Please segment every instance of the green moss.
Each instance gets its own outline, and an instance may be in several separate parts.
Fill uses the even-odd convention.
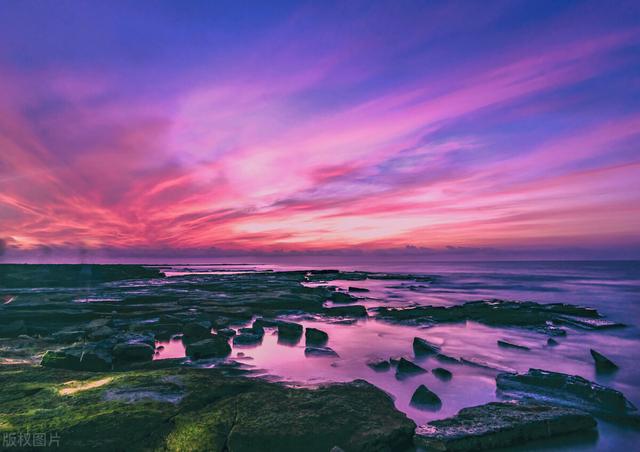
[[[346,450],[391,450],[407,446],[411,440],[414,424],[394,408],[391,399],[381,391],[364,382],[326,386],[318,389],[294,389],[254,379],[230,377],[212,369],[177,369],[141,370],[116,373],[98,373],[71,371],[30,366],[0,366],[0,384],[3,388],[0,404],[0,433],[31,432],[58,433],[63,450],[116,450],[223,451],[298,450],[303,443],[308,451],[325,451],[336,445]],[[132,403],[110,397],[115,393],[138,390],[145,394],[151,391],[181,392],[185,396],[177,403],[142,398]],[[65,395],[60,390],[69,387],[82,389]]]

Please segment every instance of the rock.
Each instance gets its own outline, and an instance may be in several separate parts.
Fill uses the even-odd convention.
[[[461,409],[457,415],[449,418],[430,422],[417,428],[414,441],[417,446],[440,451],[472,451],[492,449],[514,445],[520,445],[531,440],[540,439],[571,432],[594,429],[597,424],[593,417],[578,410],[550,405],[494,402],[483,405]]]
[[[372,368],[373,370],[377,372],[381,372],[388,371],[390,368],[390,362],[387,360],[379,359],[375,359],[377,360],[371,360],[366,363],[368,367]]]
[[[64,343],[71,343],[83,340],[85,336],[85,330],[69,329],[64,329],[52,334],[52,338],[57,342]]]
[[[425,369],[408,360],[404,358],[400,358],[396,368],[396,378],[400,379],[419,374],[428,372]]]
[[[555,346],[559,345],[558,341],[555,339],[551,337],[547,339],[547,345],[550,346]]]
[[[410,402],[411,405],[422,409],[433,410],[439,410],[442,405],[441,399],[424,385],[420,385],[416,390],[413,395]]]
[[[376,309],[379,318],[383,320],[413,324],[432,324],[450,322],[476,321],[491,326],[512,326],[533,329],[540,331],[548,331],[554,327],[554,323],[562,323],[589,329],[598,329],[623,325],[603,319],[596,310],[579,306],[558,303],[550,304],[541,304],[533,302],[522,302],[493,299],[470,302],[450,307],[432,306],[421,306],[410,308],[396,308],[380,307]]]
[[[183,328],[183,332],[184,338],[189,339],[201,339],[208,338],[211,334],[211,323],[208,321],[202,321],[198,322],[193,322],[185,324]]]
[[[87,335],[88,338],[93,341],[106,339],[112,337],[116,335],[116,331],[108,326],[101,326],[89,331]]]
[[[351,303],[355,302],[359,300],[359,298],[354,297],[347,293],[341,292],[332,292],[329,298],[332,302],[337,303]]]
[[[512,373],[516,373],[515,369],[508,367],[498,363],[490,362],[486,361],[473,357],[467,358],[461,357],[459,362],[469,365],[482,368],[501,371],[501,372]]]
[[[602,372],[618,370],[618,366],[613,362],[609,359],[600,353],[590,348],[590,352],[594,360],[595,364],[597,370]]]
[[[90,321],[86,326],[87,331],[88,330],[92,330],[106,326],[111,327],[113,326],[113,320],[109,318],[101,318]]]
[[[265,329],[260,326],[256,326],[255,324],[251,327],[245,328],[241,328],[236,331],[240,334],[248,334],[262,337],[263,335],[264,337],[264,330]]]
[[[315,357],[330,356],[337,357],[339,356],[334,350],[329,347],[311,347],[307,346],[305,349],[305,356],[310,357]]]
[[[233,345],[254,345],[258,344],[262,342],[263,337],[262,335],[246,334],[241,334],[233,337]]]
[[[356,452],[406,450],[410,447],[414,424],[403,415],[393,409],[393,401],[380,390],[360,379],[350,383],[322,386],[317,389],[301,389],[247,394],[228,401],[229,413],[237,413],[236,421],[226,438],[228,450],[236,452],[253,452],[257,450],[289,452],[304,450],[310,452],[325,452],[337,447],[343,450]],[[223,446],[216,448],[209,446],[209,450],[223,450]]]
[[[498,346],[505,348],[517,349],[519,350],[530,351],[530,348],[528,347],[516,344],[506,341],[502,340],[498,340],[497,342]]]
[[[278,327],[278,339],[283,340],[287,342],[297,342],[301,338],[303,331],[303,326],[299,324],[291,322],[279,322]]]
[[[113,355],[117,360],[126,361],[143,361],[152,360],[154,353],[154,348],[148,344],[139,342],[140,343],[120,343],[115,345],[113,349]]]
[[[435,376],[441,380],[446,381],[447,381],[451,380],[453,375],[452,374],[449,370],[442,368],[439,367],[434,369],[433,368],[432,372]]]
[[[108,352],[92,344],[68,347],[57,351],[48,350],[43,356],[40,364],[45,367],[74,370],[87,371],[107,371],[112,369],[112,357]]]
[[[462,362],[456,358],[442,353],[438,353],[435,357],[438,361],[451,364],[459,364]]]
[[[413,342],[413,349],[415,356],[434,355],[440,353],[440,347],[430,343],[423,339],[418,337],[414,337]]]
[[[637,409],[621,392],[587,380],[581,377],[536,369],[530,369],[527,373],[522,374],[510,373],[501,373],[496,376],[497,388],[505,393],[518,397],[534,397],[552,401],[556,403],[576,408],[593,413],[608,414],[623,417],[634,413]]]
[[[185,349],[186,355],[194,359],[215,358],[220,358],[228,356],[231,352],[231,348],[228,343],[226,338],[219,336],[212,336],[211,338],[198,341],[187,345],[186,350]]]
[[[328,316],[343,317],[365,317],[368,315],[365,307],[361,305],[352,305],[350,306],[343,306],[327,308],[323,309],[324,314]]]
[[[307,344],[314,345],[324,345],[328,340],[328,334],[321,330],[315,328],[311,328],[307,327],[305,331],[305,339]]]
[[[217,329],[217,334],[221,336],[229,338],[234,336],[238,333],[236,331],[231,328],[223,328],[218,330]]]
[[[349,286],[348,289],[349,292],[367,292],[371,291],[369,289],[357,287]]]

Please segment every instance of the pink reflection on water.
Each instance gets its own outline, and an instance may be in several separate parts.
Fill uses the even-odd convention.
[[[607,350],[614,340],[622,347],[629,347],[625,339],[573,331],[565,338],[558,338],[560,345],[553,347],[546,346],[546,336],[533,331],[503,328],[493,328],[472,322],[424,328],[389,324],[372,319],[364,320],[348,325],[292,318],[305,326],[321,329],[329,334],[328,346],[336,351],[340,357],[305,357],[305,336],[296,344],[279,342],[274,328],[266,329],[263,341],[255,346],[234,346],[230,359],[238,359],[238,353],[245,354],[239,359],[246,365],[254,369],[256,375],[269,376],[294,384],[313,384],[363,379],[386,391],[394,398],[396,407],[418,423],[454,415],[462,408],[497,400],[495,389],[495,376],[499,370],[439,361],[433,357],[413,357],[412,338],[419,336],[441,346],[443,353],[456,358],[465,358],[487,363],[499,368],[509,368],[519,371],[538,368],[580,375],[590,379],[602,381],[604,377],[596,375],[588,350],[590,346]],[[396,379],[394,369],[384,372],[376,372],[365,364],[371,359],[402,356],[410,359],[430,372],[401,380]],[[411,395],[421,383],[439,395],[444,403],[439,411],[423,411],[410,405]],[[158,353],[156,359],[184,357],[184,347],[179,337],[160,344],[166,348]],[[437,367],[444,367],[454,373],[451,381],[442,381],[433,375],[432,370]],[[497,345],[499,338],[530,347],[529,351],[502,348]]]

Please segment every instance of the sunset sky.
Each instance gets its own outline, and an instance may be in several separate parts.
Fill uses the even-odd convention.
[[[0,252],[17,254],[111,250],[123,253],[158,250],[200,251],[210,248],[251,251],[425,248],[559,249],[569,247],[616,250],[640,249],[640,1],[345,2],[11,1],[0,1]]]

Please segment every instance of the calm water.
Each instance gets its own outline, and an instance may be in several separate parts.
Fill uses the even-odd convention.
[[[171,267],[169,274],[179,278],[181,274],[235,271],[285,270],[305,268],[330,268],[428,274],[437,276],[436,283],[419,287],[406,281],[331,281],[332,285],[345,288],[350,285],[371,289],[361,303],[367,306],[449,305],[490,297],[508,299],[572,303],[596,308],[608,318],[628,324],[627,328],[596,332],[568,328],[568,337],[558,338],[559,346],[546,346],[546,335],[519,329],[489,327],[473,322],[424,328],[394,325],[370,319],[348,325],[331,323],[311,316],[290,316],[291,320],[326,331],[330,338],[328,344],[340,357],[304,357],[304,337],[299,344],[279,344],[274,330],[268,330],[261,345],[234,347],[232,356],[255,370],[260,375],[294,384],[309,384],[363,378],[393,395],[397,407],[419,423],[453,415],[461,408],[497,400],[494,377],[498,371],[456,364],[442,363],[432,358],[417,359],[413,357],[411,344],[415,335],[441,345],[444,354],[483,361],[497,368],[525,371],[533,367],[579,375],[623,391],[634,404],[640,404],[640,262],[470,262],[462,263],[389,262],[381,263],[325,261],[321,262],[239,264],[219,265],[177,265]],[[534,443],[521,450],[615,450],[637,444],[640,434],[627,428],[600,421],[599,435]],[[445,367],[454,373],[453,380],[444,383],[429,373],[398,381],[392,371],[376,372],[365,365],[370,358],[408,357],[425,368]],[[409,405],[411,395],[420,384],[424,384],[439,395],[444,403],[439,411],[423,411]],[[596,374],[589,348],[597,349],[621,366],[619,372],[606,376]],[[167,343],[158,358],[184,356],[183,344],[177,339]],[[530,352],[497,347],[497,339],[505,339],[530,347]]]

